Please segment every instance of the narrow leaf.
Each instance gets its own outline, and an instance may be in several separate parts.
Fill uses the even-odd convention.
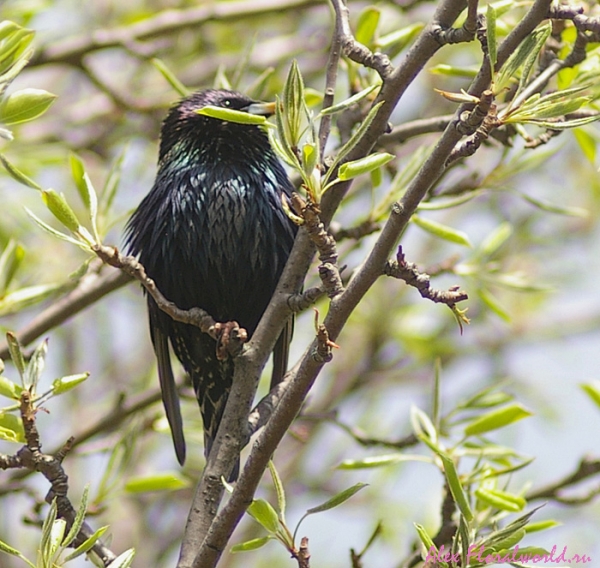
[[[33,220],[38,226],[53,236],[71,243],[87,250],[87,247],[81,242],[65,234],[58,231],[38,218],[35,214],[25,207],[26,212]]]
[[[46,337],[38,346],[34,351],[26,367],[24,377],[24,388],[34,392],[36,388],[44,368],[48,345],[48,340]]]
[[[535,522],[528,524],[525,528],[526,533],[530,533],[537,532],[553,528],[561,525],[562,523],[552,520],[541,521]]]
[[[9,175],[18,182],[24,185],[33,189],[42,190],[41,186],[40,186],[33,180],[27,176],[17,168],[10,162],[7,159],[3,154],[0,154],[0,160],[3,166]]]
[[[221,120],[228,122],[251,125],[259,125],[264,124],[266,120],[265,116],[253,114],[247,112],[226,108],[209,105],[195,111],[198,114]]]
[[[246,541],[242,543],[237,544],[231,547],[230,552],[235,553],[250,551],[258,549],[264,546],[268,542],[273,538],[270,536],[265,536]]]
[[[333,162],[325,178],[325,184],[326,184],[330,176],[337,168],[342,161],[352,150],[359,142],[375,118],[384,101],[381,101],[372,107],[364,120],[344,146],[340,149]]]
[[[480,435],[487,432],[505,427],[531,415],[533,413],[520,404],[515,403],[510,405],[491,411],[477,418],[465,427],[464,432],[466,436],[476,435]]]
[[[350,470],[357,469],[363,469],[383,467],[407,461],[414,461],[427,462],[431,463],[431,459],[425,456],[415,454],[415,455],[397,453],[377,456],[372,456],[357,460],[345,460],[338,465],[336,469]]]
[[[338,113],[343,111],[356,104],[368,96],[372,92],[380,87],[382,83],[375,83],[357,93],[341,102],[321,110],[318,116],[330,115]]]
[[[507,310],[503,307],[497,298],[487,289],[482,288],[477,291],[480,298],[487,307],[491,310],[499,317],[503,320],[509,323],[511,321],[511,317]]]
[[[473,514],[468,501],[467,496],[463,489],[453,460],[447,455],[443,453],[439,454],[442,461],[444,471],[447,482],[453,497],[463,516],[469,523],[473,518]]]
[[[580,386],[582,389],[596,405],[600,408],[600,381],[593,381],[593,382],[581,384]]]
[[[178,473],[164,472],[142,477],[132,478],[127,481],[125,485],[125,490],[130,493],[141,493],[161,491],[175,491],[189,487],[190,483],[187,479],[181,477]]]
[[[74,212],[62,194],[58,194],[55,190],[50,189],[42,191],[42,197],[46,205],[50,211],[66,228],[75,233],[79,232],[80,224]]]
[[[63,542],[63,546],[67,547],[72,543],[82,528],[87,509],[88,496],[89,492],[89,485],[85,485],[80,504],[70,529]]]
[[[473,247],[466,233],[431,220],[423,218],[418,215],[413,215],[411,221],[422,229],[435,236],[444,240],[464,246]]]
[[[117,557],[114,561],[109,564],[106,568],[129,568],[132,564],[135,553],[135,549],[129,549]]]
[[[64,557],[65,562],[72,560],[88,552],[96,543],[107,531],[109,527],[108,526],[104,526],[95,531],[94,534],[89,537],[71,553]]]
[[[343,181],[351,179],[365,173],[368,173],[381,167],[396,157],[388,153],[376,153],[355,161],[347,162],[341,165],[338,172],[338,178]]]
[[[163,61],[157,58],[153,58],[151,62],[154,66],[161,74],[173,88],[177,93],[183,97],[187,97],[190,93],[189,89],[187,89],[183,83],[179,81],[175,75],[168,68]]]
[[[277,513],[269,503],[263,499],[255,499],[247,509],[247,513],[252,517],[271,534],[276,534],[280,528],[280,522]]]
[[[422,543],[427,551],[431,551],[433,549],[436,553],[438,550],[433,541],[431,537],[423,526],[417,523],[414,523],[414,526]]]
[[[268,465],[269,469],[277,495],[278,507],[279,513],[283,522],[284,518],[285,519],[286,501],[285,491],[280,477],[278,473],[272,460],[270,460]]]
[[[525,507],[526,501],[521,497],[513,495],[503,491],[480,488],[475,489],[475,496],[481,501],[493,507],[510,512],[519,512]]]
[[[346,501],[369,484],[358,483],[353,486],[339,493],[319,506],[314,507],[307,510],[305,516],[316,513],[328,510],[338,506]]]
[[[86,371],[86,373],[75,374],[59,378],[54,380],[52,384],[52,391],[54,395],[58,395],[68,391],[74,388],[79,384],[84,381],[89,377],[90,373]]]
[[[362,11],[359,16],[355,34],[355,39],[363,45],[371,47],[373,43],[379,22],[381,14],[379,9],[372,6],[369,6]]]
[[[26,367],[25,362],[20,344],[17,337],[14,333],[9,331],[6,335],[7,342],[12,361],[20,375],[23,380],[25,372]]]

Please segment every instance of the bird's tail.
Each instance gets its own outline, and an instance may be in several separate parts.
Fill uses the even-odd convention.
[[[199,370],[199,373],[191,373],[192,381],[199,404],[204,426],[204,453],[207,460],[209,455],[221,421],[231,388],[234,370],[232,360],[218,360],[216,356],[216,350],[213,346],[211,354],[206,354],[203,358],[204,363]],[[240,462],[238,458],[228,479],[229,483],[236,480],[239,474]]]

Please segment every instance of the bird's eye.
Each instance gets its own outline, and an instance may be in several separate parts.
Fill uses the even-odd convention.
[[[231,106],[231,101],[229,99],[225,99],[222,104],[223,104],[223,106],[228,108],[229,107]]]

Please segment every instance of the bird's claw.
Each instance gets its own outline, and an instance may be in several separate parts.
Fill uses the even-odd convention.
[[[230,356],[235,356],[241,351],[243,344],[247,341],[248,337],[246,330],[240,327],[238,323],[233,321],[222,323],[216,323],[214,329],[217,336],[217,342],[216,355],[219,360],[225,360]]]

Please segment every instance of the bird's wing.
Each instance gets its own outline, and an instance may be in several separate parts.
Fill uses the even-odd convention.
[[[159,318],[169,318],[166,314],[162,313],[154,301],[149,297],[148,302],[151,337],[158,364],[158,371],[163,403],[170,428],[177,458],[181,465],[185,463],[186,452],[179,398],[171,366],[168,336],[164,331],[164,326],[159,324]]]
[[[278,339],[273,352],[273,368],[270,387],[271,389],[281,382],[284,376],[287,371],[289,354],[289,347],[292,339],[294,326],[294,316],[291,316],[282,331]]]

